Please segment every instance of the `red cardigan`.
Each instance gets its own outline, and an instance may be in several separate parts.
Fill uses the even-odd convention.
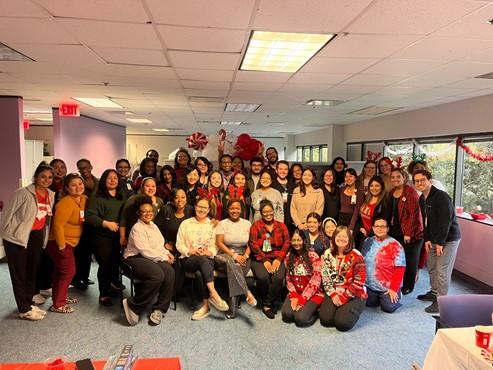
[[[399,222],[404,236],[410,236],[412,242],[423,238],[423,232],[424,230],[422,217],[419,204],[419,196],[414,188],[404,183],[404,188],[398,203]],[[391,200],[396,189],[393,189],[389,194],[389,199]]]

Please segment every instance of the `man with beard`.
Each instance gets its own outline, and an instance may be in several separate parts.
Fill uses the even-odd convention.
[[[296,186],[295,182],[288,180],[289,167],[289,163],[284,160],[279,160],[276,165],[276,174],[273,178],[272,187],[277,190],[281,193],[283,199],[284,215],[284,222],[291,234],[294,229],[294,226],[291,217],[290,213],[291,201],[293,191]]]
[[[266,156],[268,163],[266,167],[266,168],[269,172],[271,175],[272,179],[275,179],[277,175],[277,170],[276,165],[278,161],[278,153],[276,148],[274,147],[268,147],[266,151]]]
[[[259,187],[260,173],[262,171],[263,167],[263,162],[262,158],[258,157],[254,157],[254,158],[250,160],[250,172],[247,179],[247,186],[249,190],[249,194],[252,194]]]

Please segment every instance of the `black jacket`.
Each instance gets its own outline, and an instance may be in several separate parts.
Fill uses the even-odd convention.
[[[430,241],[434,244],[444,246],[446,242],[455,241],[459,240],[461,237],[460,229],[456,218],[454,206],[451,199],[447,193],[432,186],[426,199],[423,194],[419,197],[419,202],[423,218],[425,230],[424,231],[424,241]]]

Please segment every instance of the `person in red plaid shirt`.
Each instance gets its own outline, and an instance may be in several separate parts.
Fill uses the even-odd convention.
[[[260,207],[261,219],[253,223],[250,231],[249,240],[249,244],[253,258],[251,264],[251,268],[255,276],[260,297],[263,303],[263,312],[269,319],[273,319],[276,313],[273,306],[281,292],[285,275],[285,267],[283,262],[289,248],[290,240],[288,230],[285,224],[274,219],[274,208],[272,202],[268,200],[261,200]]]
[[[291,239],[291,245],[292,247],[285,260],[286,270],[286,285],[289,292],[282,307],[282,318],[284,322],[290,323],[295,322],[296,326],[303,327],[309,326],[313,324],[317,317],[316,313],[324,297],[321,287],[321,261],[318,255],[315,251],[305,240],[307,238],[306,234],[296,228]]]

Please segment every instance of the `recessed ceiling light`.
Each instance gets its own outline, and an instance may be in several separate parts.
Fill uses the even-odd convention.
[[[0,43],[0,61],[34,61],[33,59],[28,57],[21,53],[20,53],[13,49],[2,43]]]
[[[374,106],[371,106],[364,108],[351,112],[347,113],[349,114],[364,115],[378,115],[392,111],[402,109],[402,107],[392,107]]]
[[[338,105],[344,102],[343,100],[325,100],[315,99],[311,99],[306,102],[305,105],[318,106],[333,106]]]
[[[128,115],[134,115],[134,113],[130,111],[127,111],[123,114]]]
[[[253,31],[249,43],[247,50],[239,70],[269,71],[286,72],[296,72],[336,35],[330,34],[316,34],[294,33]]]
[[[283,126],[286,124],[282,122],[267,122],[266,125],[271,126]]]
[[[169,130],[165,128],[153,128],[153,131],[160,132],[169,132]]]
[[[123,107],[111,100],[107,98],[94,98],[76,97],[72,97],[72,99],[76,100],[93,107],[98,108],[123,108]]]
[[[126,120],[132,123],[152,123],[152,121],[148,119],[144,118],[126,118]]]
[[[223,125],[238,126],[242,124],[244,122],[240,121],[221,121],[220,124]]]
[[[224,110],[226,112],[254,112],[262,105],[260,104],[240,103],[227,103]]]

